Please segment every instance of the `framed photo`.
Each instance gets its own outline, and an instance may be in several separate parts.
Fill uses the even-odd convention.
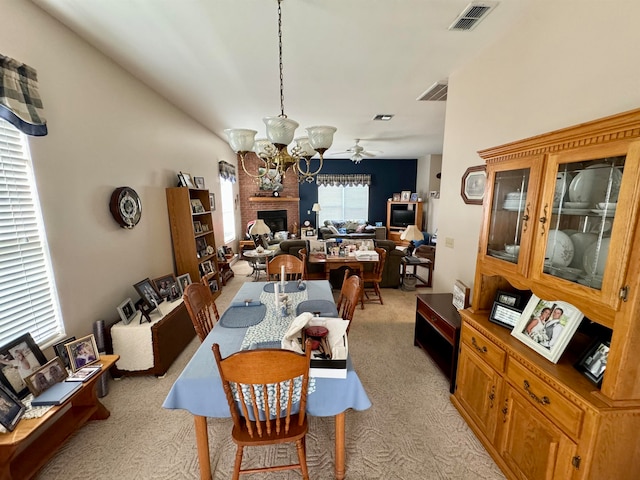
[[[321,240],[309,239],[308,241],[309,247],[308,249],[309,255],[316,255],[320,254],[324,255],[328,254],[326,249],[327,245],[326,242]]]
[[[177,281],[173,273],[171,273],[155,279],[153,281],[155,288],[159,294],[163,299],[174,299],[178,297],[178,290]]]
[[[401,201],[401,194],[399,193],[393,193],[392,199],[394,200],[392,201]]]
[[[481,165],[479,166],[469,167],[463,175],[461,182],[461,195],[465,204],[471,204],[482,205],[485,193],[486,179],[486,165]]]
[[[206,260],[208,261],[205,261],[200,264],[200,268],[202,276],[208,275],[213,273],[213,266],[211,260]]]
[[[410,201],[411,193],[410,191],[402,191],[400,201]]]
[[[155,307],[159,304],[163,302],[163,299],[151,282],[150,278],[147,278],[135,284],[134,287],[137,292],[144,301],[148,307]]]
[[[191,199],[190,201],[193,214],[194,213],[205,213],[205,210],[203,205],[200,199]]]
[[[583,314],[579,310],[569,303],[557,300],[551,301],[541,299],[535,295],[532,295],[523,312],[510,334],[515,337],[551,362],[556,364],[582,320]]]
[[[178,180],[178,187],[185,187],[187,186],[181,171],[177,174]]]
[[[191,188],[195,188],[195,186],[189,173],[180,172],[180,174],[182,178],[184,186]]]
[[[315,229],[313,228],[304,228],[302,229],[304,233],[303,233],[305,237],[315,237],[316,235]]]
[[[194,183],[196,188],[201,189],[205,189],[205,181],[204,177],[195,177],[194,175],[193,180]]]
[[[418,201],[418,194],[416,191],[415,193],[411,193],[410,200],[411,201],[413,202]]]
[[[592,344],[576,365],[576,368],[579,370],[594,383],[599,386],[601,385],[604,373],[607,363],[610,346],[610,342],[608,341],[599,339]]]
[[[7,388],[0,384],[0,424],[9,431],[13,431],[26,409],[25,405]]]
[[[192,283],[189,273],[187,273],[177,277],[177,282],[180,295],[183,295],[185,289],[188,285]]]
[[[44,365],[34,373],[25,379],[29,389],[34,396],[37,396],[52,386],[59,382],[64,381],[68,374],[63,362],[60,357],[56,357]]]
[[[0,347],[0,382],[6,386],[14,395],[21,399],[25,397],[29,394],[29,389],[24,379],[29,376],[42,366],[47,363],[46,358],[34,340],[29,332],[19,337]]]
[[[74,372],[83,367],[97,362],[100,357],[96,344],[94,335],[91,334],[69,343],[65,346],[70,360],[70,365],[73,372]]]
[[[498,290],[496,294],[495,301],[504,305],[512,307],[516,307],[519,303],[521,298],[519,294],[515,294],[515,293]]]
[[[202,223],[199,221],[195,221],[193,222],[194,232],[197,234],[202,233]]]
[[[120,304],[117,308],[118,313],[122,321],[125,325],[129,324],[134,317],[136,316],[137,312],[135,306],[133,302],[129,297],[124,302]],[[68,358],[67,360],[67,366],[68,364]],[[75,336],[73,339],[75,340]]]
[[[65,345],[70,342],[76,340],[76,336],[71,336],[60,342],[59,342],[52,346],[57,356],[61,358],[66,368],[70,368],[69,358],[66,350]],[[134,311],[135,313],[135,306]]]
[[[522,308],[520,308],[521,296],[515,293],[498,290],[496,296],[489,318],[491,322],[498,324],[510,329],[513,329],[522,314]]]
[[[211,211],[215,211],[215,195],[214,193],[210,193],[209,196],[210,203],[210,207]]]

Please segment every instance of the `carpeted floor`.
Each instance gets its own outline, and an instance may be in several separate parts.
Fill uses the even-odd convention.
[[[412,344],[415,313],[415,293],[392,289],[382,289],[385,305],[367,304],[365,310],[357,309],[349,335],[350,351],[357,372],[373,404],[372,408],[363,412],[349,411],[346,416],[346,478],[350,480],[434,479],[496,480],[505,478],[449,401],[448,380],[426,354]],[[71,438],[39,473],[38,480],[105,480],[150,479],[175,480],[199,478],[193,418],[188,412],[167,410],[160,407],[169,389],[199,345],[199,341],[195,338],[162,378],[138,377],[109,382],[109,394],[101,400],[111,412],[109,420],[90,422]],[[333,418],[311,417],[307,442],[309,471],[311,479],[328,480],[333,478]],[[230,438],[231,421],[227,419],[209,419],[210,455],[214,480],[230,479],[235,447]],[[243,465],[285,462],[296,459],[294,447],[248,448]],[[236,275],[223,290],[217,302],[220,309],[224,310],[242,283],[252,278],[244,276],[251,270],[243,260],[233,266]],[[298,472],[246,475],[247,479],[301,479]]]

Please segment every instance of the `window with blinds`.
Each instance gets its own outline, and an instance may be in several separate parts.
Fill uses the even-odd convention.
[[[326,220],[368,220],[369,190],[369,185],[363,185],[353,186],[346,185],[342,186],[318,186],[318,202],[322,208],[319,214],[319,220],[321,225]]]
[[[0,120],[0,345],[29,332],[37,343],[42,345],[64,333],[38,199],[26,137],[6,121]]]

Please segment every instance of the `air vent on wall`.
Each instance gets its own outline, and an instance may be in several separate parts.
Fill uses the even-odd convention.
[[[497,6],[498,2],[471,2],[449,27],[449,30],[468,31],[473,29],[491,10]]]
[[[418,101],[446,101],[447,98],[448,86],[446,83],[441,82],[437,82],[417,98]]]

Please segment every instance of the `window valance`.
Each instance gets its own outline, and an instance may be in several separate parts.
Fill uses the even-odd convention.
[[[25,134],[35,136],[42,136],[47,135],[46,120],[43,115],[43,106],[38,91],[36,70],[11,58],[0,54],[0,116]]]
[[[225,161],[219,161],[219,174],[221,178],[231,181],[232,183],[236,183],[236,167],[233,165]]]
[[[371,186],[371,174],[318,174],[316,180],[317,186]]]

